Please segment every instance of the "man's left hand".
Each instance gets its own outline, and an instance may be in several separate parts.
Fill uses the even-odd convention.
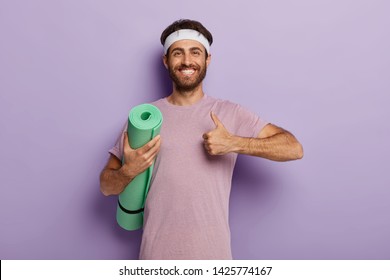
[[[203,134],[204,146],[207,152],[211,155],[223,155],[233,151],[232,145],[234,136],[229,133],[223,124],[213,112],[210,112],[211,117],[215,125],[215,129]]]

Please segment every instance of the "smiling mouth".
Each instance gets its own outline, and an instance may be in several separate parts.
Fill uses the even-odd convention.
[[[181,73],[185,75],[189,76],[195,73],[195,70],[193,69],[181,69],[180,72]]]

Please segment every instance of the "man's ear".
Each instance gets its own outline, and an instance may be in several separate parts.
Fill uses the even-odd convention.
[[[163,55],[163,63],[166,69],[168,69],[168,60],[167,62],[168,59],[166,55]]]
[[[208,55],[206,59],[206,63],[207,67],[208,67],[211,61],[211,54],[208,54]]]

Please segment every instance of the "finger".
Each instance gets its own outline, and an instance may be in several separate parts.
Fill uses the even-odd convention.
[[[156,144],[160,139],[161,138],[160,135],[158,135],[155,137],[140,148],[139,147],[139,151],[142,153],[146,153],[149,150],[154,146],[156,145]]]
[[[149,160],[151,158],[155,157],[155,155],[159,152],[161,144],[161,140],[159,138],[158,140],[155,145],[154,145],[148,150],[144,153],[144,156],[145,160]]]
[[[206,152],[210,155],[214,155],[213,154],[211,147],[207,145],[207,147],[205,144],[205,148]]]
[[[217,116],[211,111],[211,117],[213,121],[217,128],[218,127],[221,125],[223,126],[222,122],[221,122]]]
[[[158,155],[159,149],[155,149],[157,150],[153,151],[153,153],[151,153],[149,158],[148,160],[149,164],[152,164],[154,161],[157,155]]]
[[[154,150],[149,154],[146,156],[144,153],[143,157],[143,161],[140,163],[140,167],[144,170],[149,167],[153,164],[158,153],[159,149],[155,149],[157,150]]]
[[[210,138],[209,137],[208,133],[204,133],[202,136],[202,138],[206,140],[206,139]]]
[[[157,157],[158,151],[153,152],[155,153],[149,154],[151,155],[147,158],[143,158],[145,159],[140,163],[140,167],[142,168],[146,168],[150,166],[154,162],[156,155]]]
[[[123,148],[124,152],[131,151],[132,149],[130,145],[130,139],[129,141],[127,131],[124,132],[123,143]]]

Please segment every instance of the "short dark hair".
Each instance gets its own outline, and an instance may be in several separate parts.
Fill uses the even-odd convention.
[[[162,33],[160,39],[162,45],[164,45],[166,38],[171,34],[176,31],[183,29],[192,29],[197,31],[204,35],[205,37],[208,41],[211,47],[213,40],[212,34],[199,22],[194,20],[186,19],[181,19],[174,22],[165,29]]]

